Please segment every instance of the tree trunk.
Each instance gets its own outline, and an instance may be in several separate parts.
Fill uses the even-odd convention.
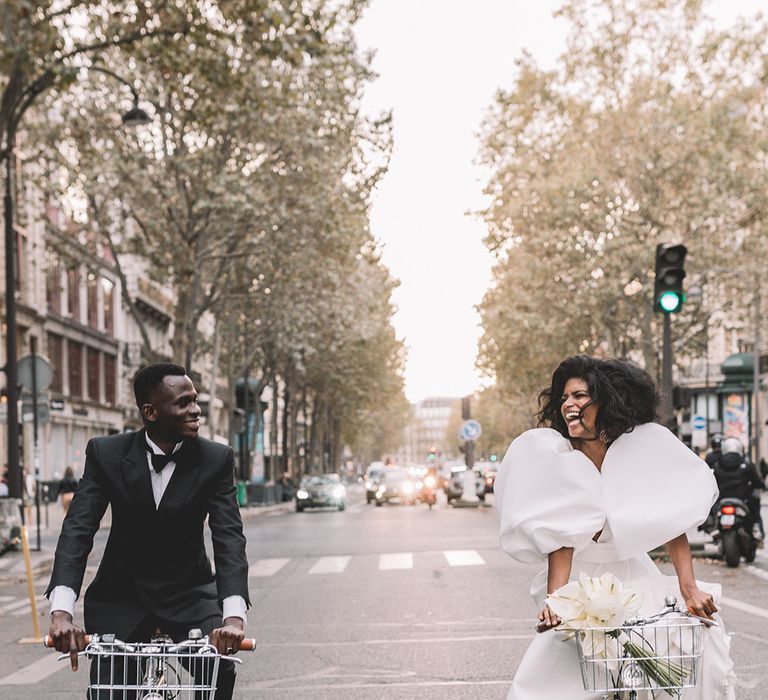
[[[307,466],[307,473],[313,473],[317,471],[316,467],[319,463],[319,456],[321,444],[320,426],[321,412],[321,401],[315,396],[311,400],[312,406],[312,415],[310,429],[310,441]]]
[[[216,321],[214,329],[214,345],[212,359],[212,366],[210,378],[209,395],[209,409],[208,416],[209,436],[212,441],[217,433],[216,426],[218,415],[218,411],[216,406],[218,377],[221,346],[221,336],[219,323]]]
[[[290,405],[292,401],[290,382],[290,376],[287,372],[284,382],[282,407],[281,422],[282,427],[281,444],[282,451],[281,460],[281,472],[290,472],[289,435]]]
[[[278,436],[279,407],[280,401],[279,390],[277,377],[273,377],[272,382],[272,395],[270,435],[270,452],[269,467],[265,476],[267,481],[276,479],[276,473],[279,463]]]

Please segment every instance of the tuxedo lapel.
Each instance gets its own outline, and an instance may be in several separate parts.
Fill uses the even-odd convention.
[[[158,510],[168,507],[180,508],[184,506],[191,497],[200,474],[201,466],[200,446],[198,440],[191,440],[184,443],[180,451],[183,452],[183,456],[176,465],[173,473],[159,504]]]
[[[147,458],[147,446],[144,429],[135,432],[133,443],[129,451],[121,462],[121,468],[128,492],[132,501],[143,508],[155,509],[151,480]]]

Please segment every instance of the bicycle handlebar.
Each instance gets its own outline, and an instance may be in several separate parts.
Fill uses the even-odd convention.
[[[246,638],[241,641],[239,648],[239,651],[255,651],[257,643],[254,638]],[[46,635],[43,641],[43,646],[46,648],[54,648],[53,640],[50,635]],[[92,635],[85,635],[85,640],[86,644],[90,644],[92,640]],[[114,640],[113,643],[120,644],[125,644],[119,640]]]

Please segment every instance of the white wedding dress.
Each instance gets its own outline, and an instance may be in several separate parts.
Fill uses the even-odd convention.
[[[547,554],[562,547],[574,548],[571,580],[577,579],[581,571],[595,577],[609,571],[644,598],[639,615],[650,615],[663,608],[665,596],[672,594],[683,604],[676,577],[663,575],[646,553],[699,525],[707,516],[718,492],[711,469],[664,427],[651,422],[619,437],[608,449],[600,472],[584,454],[572,447],[570,441],[552,429],[530,429],[510,444],[495,482],[496,503],[501,517],[500,541],[503,551],[520,562],[546,564]],[[535,635],[519,667],[506,700],[598,700],[605,695],[583,690],[575,640],[564,641],[562,632],[554,630]],[[718,614],[718,627],[702,628],[703,650],[697,687],[682,691],[683,700],[733,700],[735,676],[729,654],[730,641]],[[548,574],[546,568],[534,580],[530,590],[538,610],[544,607]],[[720,585],[698,582],[700,588],[712,594],[719,606]],[[650,694],[641,692],[638,697],[650,700]],[[602,531],[597,543],[592,539],[596,533]],[[661,691],[657,697],[669,698]]]

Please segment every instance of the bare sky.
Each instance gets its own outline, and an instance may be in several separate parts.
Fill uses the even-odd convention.
[[[477,131],[497,88],[512,86],[515,60],[525,48],[544,66],[551,66],[563,49],[567,28],[564,22],[551,17],[560,0],[373,0],[356,31],[361,50],[375,49],[374,67],[380,78],[367,91],[364,108],[374,114],[385,109],[393,109],[395,148],[389,171],[374,196],[372,232],[384,245],[384,261],[401,284],[394,297],[398,310],[394,321],[398,335],[404,338],[410,354],[406,371],[406,392],[411,402],[433,395],[456,396],[466,395],[482,385],[474,364],[480,328],[475,308],[489,284],[492,259],[483,245],[484,225],[464,212],[482,207],[483,171],[472,163],[478,151]],[[725,25],[739,14],[751,15],[764,8],[764,0],[714,0],[708,12]]]

